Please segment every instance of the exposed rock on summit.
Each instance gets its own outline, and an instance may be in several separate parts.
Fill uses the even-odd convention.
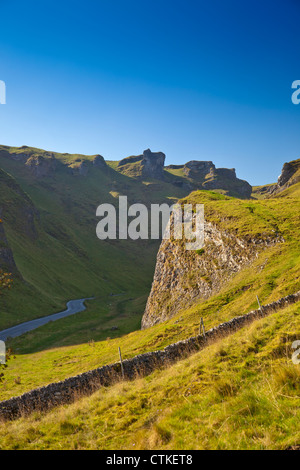
[[[164,170],[165,154],[161,152],[152,152],[149,148],[142,153],[144,154],[137,156],[133,156],[122,159],[118,164],[118,168],[123,172],[132,176],[150,178],[164,180]]]
[[[194,160],[186,163],[183,168],[183,171],[185,175],[193,179],[195,179],[203,177],[208,174],[213,172],[215,170],[215,166],[212,161],[198,161]]]
[[[223,190],[230,195],[245,198],[251,198],[252,189],[251,185],[246,181],[237,178],[235,169],[220,168],[216,168],[212,161],[190,161],[184,165],[183,171],[185,175],[195,183],[200,189],[215,190]]]
[[[95,167],[102,168],[106,167],[106,163],[104,157],[100,155],[96,155],[92,162]]]
[[[61,170],[66,170],[74,176],[86,176],[93,168],[106,168],[106,163],[102,155],[98,155],[87,157],[83,155],[75,156],[67,154],[58,154],[53,152],[49,152],[24,146],[19,148],[11,148],[4,146],[0,146],[0,156],[4,157],[24,165],[26,169],[30,172],[32,176],[38,179],[46,177],[52,176],[57,172]]]
[[[57,162],[53,155],[49,158],[45,158],[42,156],[38,155],[36,156],[32,156],[26,159],[25,165],[29,168],[31,172],[35,177],[39,178],[52,175],[55,171],[57,163]]]
[[[237,178],[235,169],[220,168],[216,168],[212,161],[202,161],[192,160],[183,165],[170,165],[166,167],[166,171],[179,170],[173,173],[182,179],[180,179],[173,181],[174,185],[187,189],[194,190],[198,189],[211,190],[216,190],[221,191],[228,195],[245,199],[251,198],[252,188],[248,182]]]
[[[271,187],[269,192],[273,195],[279,193],[291,186],[299,182],[300,182],[300,159],[284,163],[280,176],[279,176],[277,184]]]
[[[87,174],[91,171],[93,167],[96,168],[104,168],[106,167],[106,163],[104,159],[101,155],[96,155],[92,161],[86,160],[82,158],[78,158],[71,162],[68,166],[68,168],[74,176],[87,176]]]

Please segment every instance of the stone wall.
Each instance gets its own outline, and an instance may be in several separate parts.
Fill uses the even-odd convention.
[[[123,379],[120,363],[113,363],[90,371],[57,383],[53,383],[26,393],[21,396],[0,402],[0,418],[4,420],[15,419],[35,411],[45,411],[59,405],[71,403],[83,395],[90,395],[101,387],[111,385]],[[295,294],[290,295],[265,306],[260,310],[255,310],[241,316],[236,317],[206,332],[205,337],[201,336],[191,337],[168,346],[164,349],[139,355],[127,360],[123,361],[125,380],[132,380],[138,377],[148,375],[156,369],[168,366],[176,361],[204,348],[218,339],[229,335],[255,320],[262,318],[300,300],[300,291]]]

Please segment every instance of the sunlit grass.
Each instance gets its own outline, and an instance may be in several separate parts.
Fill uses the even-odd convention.
[[[212,449],[283,449],[300,443],[300,414],[299,410],[300,386],[300,367],[291,362],[291,342],[295,336],[300,335],[300,305],[298,304],[259,321],[249,327],[162,371],[156,371],[150,376],[131,382],[121,382],[110,388],[103,388],[90,397],[81,399],[72,405],[60,407],[47,414],[34,413],[30,417],[6,424],[0,430],[0,448],[19,449]]]

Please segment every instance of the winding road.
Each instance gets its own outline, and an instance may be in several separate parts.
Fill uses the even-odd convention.
[[[25,333],[35,329],[48,323],[52,321],[55,321],[63,318],[80,312],[85,310],[86,308],[84,304],[85,301],[93,299],[94,297],[89,298],[85,298],[76,300],[72,300],[67,303],[67,309],[63,311],[40,318],[26,322],[20,324],[10,328],[0,331],[0,340],[5,341],[9,338],[14,338],[19,336]]]

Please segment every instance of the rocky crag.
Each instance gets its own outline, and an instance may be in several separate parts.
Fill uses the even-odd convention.
[[[202,250],[186,250],[184,241],[175,240],[163,240],[159,249],[151,291],[148,299],[142,321],[142,329],[147,328],[173,317],[178,311],[191,305],[197,300],[206,299],[220,290],[220,288],[228,282],[232,276],[253,260],[261,250],[275,243],[281,239],[267,238],[261,239],[241,238],[232,233],[221,230],[213,223],[205,222],[205,244]]]
[[[284,163],[280,176],[279,176],[277,184],[271,186],[269,190],[271,195],[275,195],[281,192],[300,181],[300,159]]]
[[[254,260],[259,254],[261,250],[271,246],[275,243],[284,241],[275,224],[267,236],[256,235],[251,237],[251,224],[256,223],[250,220],[244,237],[236,232],[234,224],[231,224],[231,230],[225,230],[208,219],[205,224],[205,244],[203,250],[193,251],[186,250],[183,242],[176,240],[163,240],[159,249],[152,286],[142,321],[142,328],[146,328],[169,319],[182,309],[186,309],[198,300],[206,299],[216,293],[229,281],[232,276]],[[300,160],[285,163],[277,184],[266,188],[265,192],[271,197],[294,185],[300,181]],[[190,162],[181,168],[189,177],[201,179],[199,175],[209,172],[213,174],[217,171],[212,162]],[[235,175],[235,171],[222,169],[220,174],[224,176]],[[246,204],[245,208],[252,214],[256,209]],[[220,220],[224,215],[213,214],[213,218]],[[229,211],[226,215],[229,221],[233,216]],[[240,213],[239,218],[247,217],[246,213]],[[178,167],[171,167],[178,170]]]
[[[186,187],[188,183],[188,189],[193,190],[197,189],[212,190],[219,190],[225,192],[226,194],[242,198],[251,198],[252,186],[246,181],[237,178],[235,169],[220,168],[216,168],[212,161],[198,161],[194,160],[188,162],[184,165],[170,165],[166,167],[166,170],[176,170],[182,173],[181,179],[176,180],[175,184],[179,186]]]
[[[101,155],[95,155],[88,158],[82,155],[77,155],[73,158],[68,154],[57,154],[54,152],[50,152],[25,146],[18,148],[13,148],[5,146],[0,146],[0,156],[21,163],[33,177],[38,179],[53,176],[58,170],[65,170],[69,173],[75,176],[77,175],[86,176],[93,167],[102,168],[106,168],[106,163],[104,159]]]
[[[118,169],[126,174],[143,178],[151,178],[155,179],[164,180],[164,163],[166,157],[164,153],[160,152],[152,152],[149,148],[142,153],[144,154],[137,156],[133,156],[122,159],[118,164]]]
[[[165,167],[165,161],[166,155],[162,152],[153,152],[149,148],[140,155],[127,157],[120,160],[115,168],[116,171],[128,177],[140,180],[157,180],[162,183],[169,183],[182,189],[187,194],[196,189],[216,190],[235,197],[246,198],[251,198],[252,187],[248,182],[238,179],[236,175],[235,169],[218,168],[210,161],[191,161],[183,165],[172,165]],[[88,156],[82,155],[61,154],[24,146],[17,148],[5,146],[0,146],[0,158],[8,159],[23,166],[28,175],[35,179],[51,178],[62,172],[77,176],[85,177],[93,173],[94,168],[106,169],[108,165],[100,154]],[[175,169],[180,171],[178,175],[171,172]]]

